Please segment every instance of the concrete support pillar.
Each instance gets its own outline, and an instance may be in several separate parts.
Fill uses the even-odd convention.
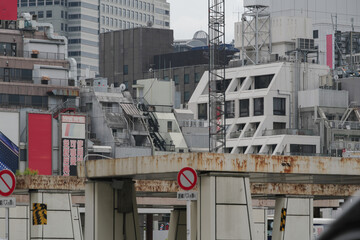
[[[97,182],[87,182],[85,189],[86,203],[85,208],[86,214],[85,219],[85,239],[90,240],[100,240],[104,239],[113,240],[140,240],[139,224],[134,184],[131,180],[124,180],[126,181],[108,182],[101,181]]]
[[[146,214],[146,240],[153,240],[153,214]]]
[[[281,197],[276,199],[274,220],[272,236],[272,240],[312,240],[313,210],[313,198],[303,198],[285,197]],[[284,209],[286,213],[286,217],[284,217]]]
[[[30,193],[30,217],[29,221],[30,229],[30,239],[70,239],[79,240],[83,239],[82,234],[80,221],[76,209],[72,207],[71,194],[69,193],[47,192],[41,192],[36,191]],[[46,204],[47,214],[47,221],[46,225],[33,225],[33,204],[35,203]],[[44,214],[40,213],[35,215],[39,218],[44,219]]]
[[[214,174],[200,175],[199,189],[198,210],[198,240],[234,239],[253,240],[254,236],[250,189],[249,178],[232,174],[222,174],[216,175]]]
[[[170,221],[169,231],[168,236],[168,240],[182,240],[187,238],[186,214],[186,208],[182,208],[180,209],[176,209],[171,212]],[[191,240],[196,240],[197,232],[197,201],[192,201],[191,204]]]

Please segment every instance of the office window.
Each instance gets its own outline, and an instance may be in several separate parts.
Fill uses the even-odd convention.
[[[150,8],[150,3],[147,3],[147,11],[148,11],[152,10]]]
[[[273,128],[274,130],[279,129],[286,129],[286,123],[282,122],[273,122]]]
[[[68,31],[68,26],[69,25],[65,24],[65,31]]]
[[[185,91],[184,94],[184,102],[188,102],[190,98],[190,92],[189,91]]]
[[[179,76],[178,75],[174,75],[173,78],[173,79],[175,83],[175,85],[178,85],[179,83]]]
[[[128,65],[124,65],[123,68],[123,73],[124,75],[128,75]]]
[[[127,10],[127,18],[130,18],[130,10]]]
[[[109,5],[106,5],[106,12],[108,15],[109,11]]]
[[[235,116],[235,101],[226,101],[225,106],[225,117],[228,118],[234,118]]]
[[[46,0],[46,5],[53,5],[53,0]]]
[[[46,18],[52,18],[52,12],[53,11],[50,10],[46,11]]]
[[[105,4],[101,4],[101,9],[104,14],[105,11]]]
[[[184,74],[184,84],[189,84],[190,83],[190,79],[189,74]]]
[[[170,23],[165,21],[165,26],[169,27],[170,25]]]
[[[264,98],[254,98],[254,116],[259,116],[264,115]]]
[[[114,9],[114,15],[118,15],[118,8],[116,6]]]
[[[39,19],[44,17],[44,12],[42,11],[38,11],[38,17]]]
[[[151,12],[155,13],[154,12],[154,4],[151,4]]]
[[[125,19],[126,15],[126,9],[123,9],[123,16]]]
[[[27,7],[28,5],[28,0],[21,0],[21,7]]]
[[[119,20],[119,24],[118,25],[121,30],[122,27],[122,20]]]
[[[138,20],[138,12],[135,12],[135,20]]]
[[[313,39],[318,39],[319,35],[319,30],[313,30]]]
[[[249,99],[241,99],[243,100],[239,100],[239,117],[249,117]]]
[[[134,19],[134,11],[131,11],[131,19]]]
[[[113,18],[110,18],[110,26],[113,27]]]
[[[113,6],[110,6],[110,14],[113,14]]]
[[[198,119],[202,119],[206,120],[207,118],[207,103],[200,103],[202,104],[198,104]]]
[[[142,13],[139,13],[139,21],[142,21]]]
[[[36,6],[36,0],[29,0],[29,6]]]
[[[114,25],[117,29],[118,25],[118,19],[114,19]]]
[[[172,132],[172,121],[167,121],[167,132]]]
[[[200,80],[200,74],[198,73],[194,73],[194,79],[195,83],[198,83]]]
[[[139,1],[139,9],[142,9],[142,1]]]
[[[109,23],[109,17],[106,17],[106,23],[105,23],[108,27]]]
[[[61,18],[64,18],[64,11],[62,9],[61,14]]]
[[[135,0],[135,8],[138,8],[138,0]]]
[[[64,31],[64,25],[65,24],[61,23],[61,31]]]
[[[60,0],[54,0],[54,5],[60,5]]]
[[[101,20],[102,24],[105,24],[105,17],[103,16],[102,15]]]
[[[285,115],[286,113],[286,99],[284,98],[275,98],[277,97],[273,98],[273,114],[276,115]]]
[[[269,75],[256,76],[254,77],[255,81],[255,89],[257,89],[268,88],[268,87],[272,80],[274,76],[274,74],[271,74]]]
[[[40,6],[44,6],[44,0],[37,0],[37,5]]]
[[[69,12],[65,11],[65,19],[68,19],[68,13]]]

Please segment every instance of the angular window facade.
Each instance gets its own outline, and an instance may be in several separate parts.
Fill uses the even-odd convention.
[[[259,116],[264,115],[264,98],[256,98],[252,99],[254,100],[254,116]]]
[[[207,103],[200,103],[202,104],[198,104],[198,119],[201,119],[206,120],[207,118]]]
[[[273,98],[273,114],[276,115],[286,115],[286,99],[284,98],[275,98],[277,97]]]
[[[249,99],[241,99],[243,100],[239,100],[239,117],[249,117]]]

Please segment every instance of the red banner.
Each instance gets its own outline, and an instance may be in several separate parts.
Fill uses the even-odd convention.
[[[17,0],[0,0],[0,20],[17,20]]]
[[[28,165],[30,169],[37,170],[39,171],[39,175],[52,175],[52,114],[43,114],[29,113],[28,116]]]

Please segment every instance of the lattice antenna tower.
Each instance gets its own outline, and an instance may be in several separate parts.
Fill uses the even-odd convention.
[[[209,42],[209,152],[225,152],[226,140],[225,97],[225,61],[226,57],[225,52],[225,0],[208,0],[209,11],[208,20]]]
[[[271,23],[270,12],[268,11],[269,5],[268,0],[244,0],[244,6],[245,10],[242,16],[242,65],[251,64],[256,65],[260,63],[262,59],[269,59],[272,50],[271,31]]]

